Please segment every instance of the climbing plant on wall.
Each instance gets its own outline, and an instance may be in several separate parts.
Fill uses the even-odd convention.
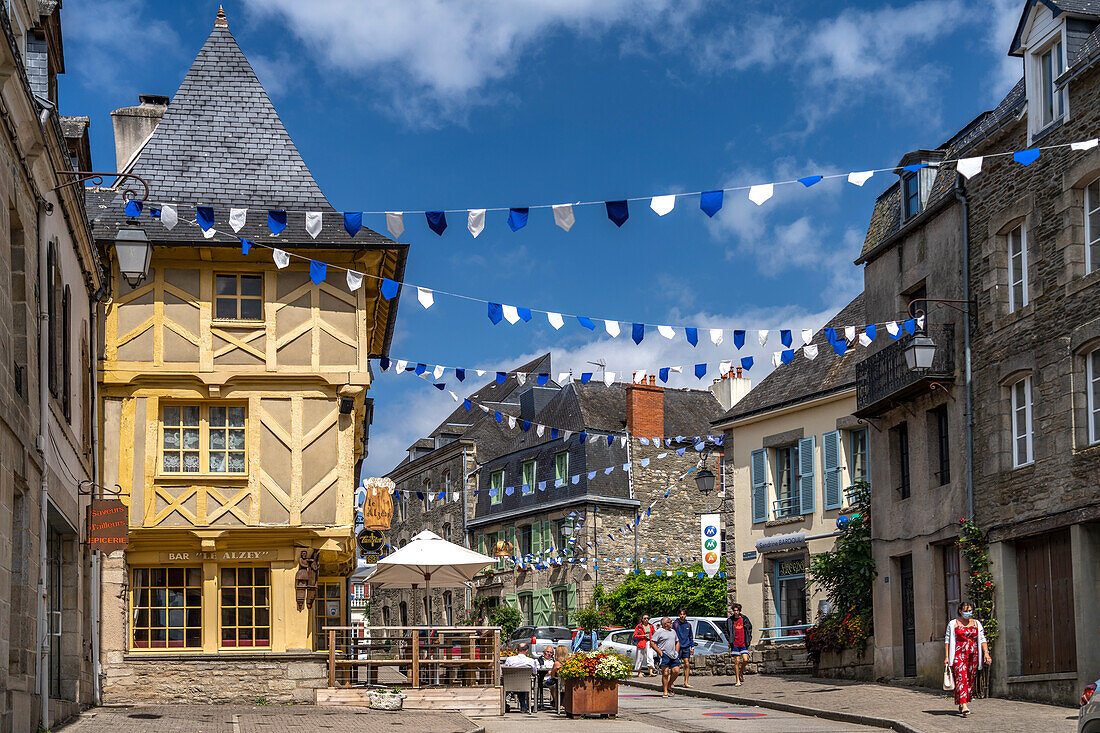
[[[968,599],[974,606],[975,615],[980,619],[984,627],[985,633],[991,648],[999,633],[995,610],[995,592],[996,588],[990,568],[986,534],[969,519],[960,519],[961,533],[957,541],[957,545],[969,568],[967,585]]]

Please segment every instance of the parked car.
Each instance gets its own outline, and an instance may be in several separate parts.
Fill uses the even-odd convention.
[[[1100,733],[1100,695],[1095,694],[1098,686],[1100,686],[1100,680],[1086,686],[1084,690],[1080,701],[1081,705],[1079,714],[1078,733]]]
[[[571,629],[564,627],[542,626],[520,626],[513,633],[506,644],[507,649],[517,650],[520,643],[525,642],[530,644],[533,637],[535,639],[531,652],[532,656],[540,656],[546,646],[570,645],[572,637]]]
[[[729,652],[730,646],[725,635],[725,617],[704,617],[688,616],[687,620],[691,624],[696,644],[695,655],[725,654]],[[618,634],[608,647],[627,653],[632,653],[636,647],[633,638],[633,629],[625,629],[625,635],[620,632],[612,632],[608,638]],[[649,616],[656,627],[663,615]],[[621,648],[624,641],[629,644],[629,649]]]
[[[629,656],[633,658],[637,644],[633,638],[633,628],[611,630],[607,635],[603,637],[599,645],[599,648],[617,652]]]

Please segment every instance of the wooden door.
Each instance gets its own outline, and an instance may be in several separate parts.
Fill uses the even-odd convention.
[[[1025,539],[1016,543],[1016,557],[1020,622],[1021,674],[1045,674],[1076,671],[1075,627],[1070,538],[1068,529]]]

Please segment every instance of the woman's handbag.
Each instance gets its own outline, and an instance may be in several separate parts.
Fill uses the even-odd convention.
[[[950,691],[955,689],[951,667],[949,665],[945,665],[943,681],[943,689],[946,691]]]

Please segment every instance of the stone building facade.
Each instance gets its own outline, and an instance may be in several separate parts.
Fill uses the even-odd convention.
[[[85,212],[83,185],[57,187],[75,178],[67,173],[91,160],[86,136],[75,118],[58,117],[57,76],[65,72],[60,2],[15,1],[6,4],[0,19],[0,146],[0,288],[0,580],[0,732],[25,733],[51,727],[95,701],[97,578],[100,557],[86,546],[85,515],[96,471],[93,361],[96,327],[96,298],[102,294],[102,273]]]
[[[118,189],[89,193],[94,238],[110,268],[110,301],[104,309],[100,369],[102,484],[119,488],[129,516],[129,546],[106,559],[102,587],[103,689],[106,702],[312,701],[312,688],[326,685],[324,627],[346,624],[346,580],[355,568],[353,496],[369,427],[370,358],[387,355],[398,302],[379,293],[379,278],[401,279],[408,248],[365,228],[352,238],[316,183],[220,13],[213,29],[155,127],[139,149],[119,153],[151,188],[141,216],[127,215]],[[333,266],[326,279],[311,277],[309,259],[295,259],[282,268],[260,244],[248,253],[236,235],[205,236],[195,222],[197,204],[213,207],[215,232],[230,232],[230,208],[248,209],[239,238],[271,243],[267,211],[286,210],[288,221],[277,246]],[[145,272],[123,274],[116,239],[142,232],[153,247]],[[115,115],[120,145],[140,136],[127,133],[127,119],[143,124],[146,117]],[[314,237],[305,232],[305,211],[322,212],[322,230]],[[350,290],[339,267],[370,275],[358,290]],[[175,227],[158,219],[170,204],[178,208]]]

